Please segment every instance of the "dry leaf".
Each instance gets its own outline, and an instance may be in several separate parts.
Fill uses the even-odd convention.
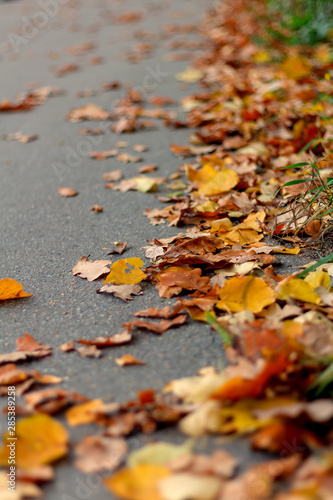
[[[261,311],[265,307],[275,302],[275,295],[273,290],[263,279],[250,276],[248,277],[236,277],[229,279],[221,290],[220,295],[220,299],[216,305],[218,308],[233,312],[236,312],[248,310],[256,313]]]
[[[124,332],[106,337],[100,336],[94,339],[90,340],[82,339],[78,341],[78,343],[88,345],[93,345],[99,347],[107,347],[117,345],[126,344],[132,340],[132,335],[126,330],[122,331]]]
[[[90,210],[96,212],[94,213],[98,213],[103,212],[103,208],[100,206],[96,204],[97,205],[92,206]]]
[[[16,450],[16,466],[27,469],[50,463],[66,455],[68,451],[68,434],[65,428],[57,421],[45,414],[39,414],[20,420],[16,424],[16,440],[15,444]],[[6,433],[4,437],[4,446],[0,452],[0,464],[7,467],[10,452],[10,448],[7,446],[9,442],[13,442],[9,433]]]
[[[99,151],[92,151],[89,153],[89,157],[96,160],[101,160],[116,156],[118,154],[118,150],[116,149],[111,149],[113,150]]]
[[[0,301],[21,298],[32,296],[32,294],[27,293],[23,291],[23,285],[15,280],[10,278],[4,278],[0,280]]]
[[[111,113],[98,106],[94,104],[88,104],[82,107],[71,110],[66,117],[68,121],[75,122],[79,122],[85,120],[107,120],[111,117]]]
[[[222,480],[217,477],[202,476],[186,473],[179,473],[162,479],[158,484],[158,488],[163,500],[215,500],[222,485]]]
[[[100,399],[95,399],[82,403],[83,404],[78,404],[70,408],[66,413],[66,417],[68,424],[72,427],[87,424],[96,421],[96,414],[95,410],[103,406],[104,402]]]
[[[104,180],[107,181],[116,182],[122,179],[123,175],[121,170],[115,170],[108,172],[104,172],[103,175]]]
[[[164,500],[158,491],[158,484],[160,480],[165,478],[170,475],[169,470],[163,466],[146,464],[142,464],[134,467],[121,469],[121,470],[109,478],[105,479],[104,483],[109,490],[115,495],[128,500]]]
[[[101,287],[96,293],[105,293],[112,294],[116,297],[121,299],[125,301],[133,300],[132,295],[138,295],[142,294],[142,288],[139,284],[123,285],[110,285],[106,284]]]
[[[73,268],[73,275],[75,276],[79,275],[81,278],[85,278],[89,281],[93,281],[110,272],[108,266],[112,262],[108,260],[103,260],[91,261],[87,256],[83,256]]]
[[[101,471],[111,471],[117,468],[122,463],[127,452],[127,444],[125,440],[121,438],[116,438],[100,436],[87,436],[75,446],[75,454],[80,458],[77,458],[74,464],[83,474],[95,474]]]
[[[175,326],[183,325],[186,321],[187,317],[186,315],[179,315],[173,319],[169,321],[170,320],[162,320],[158,323],[153,323],[148,321],[142,320],[134,320],[126,323],[122,326],[129,329],[129,330],[133,327],[141,328],[146,329],[155,333],[159,334],[163,334],[167,330]]]
[[[109,283],[121,285],[128,284],[136,284],[140,282],[146,278],[146,274],[142,272],[140,268],[143,266],[143,261],[139,258],[135,258],[121,259],[115,262],[110,268],[110,272],[104,281],[103,284]]]
[[[72,188],[68,187],[59,187],[58,190],[59,194],[64,197],[73,197],[79,194],[77,191]]]
[[[94,345],[84,345],[86,346],[77,347],[76,350],[82,358],[90,357],[95,358],[99,358],[102,356],[102,352]]]
[[[130,354],[125,354],[119,358],[115,358],[115,361],[118,366],[137,365],[145,365],[145,362],[142,361],[136,358]]]

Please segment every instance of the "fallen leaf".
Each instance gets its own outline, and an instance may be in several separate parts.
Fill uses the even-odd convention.
[[[220,299],[216,305],[218,308],[233,312],[236,312],[248,310],[257,313],[261,311],[265,307],[275,302],[275,296],[274,291],[263,279],[250,276],[248,277],[234,277],[229,279],[221,290],[220,293]]]
[[[108,172],[104,172],[103,175],[104,180],[107,181],[116,182],[122,179],[123,175],[121,170],[115,170]]]
[[[97,205],[93,205],[90,210],[96,212],[94,213],[98,213],[103,212],[103,208],[100,206],[96,204]]]
[[[84,256],[79,259],[77,264],[73,268],[73,275],[75,276],[79,275],[82,278],[84,278],[91,282],[95,280],[108,273],[110,270],[107,266],[112,262],[108,260],[103,260],[91,261],[88,257]]]
[[[0,302],[6,300],[29,297],[33,295],[23,291],[23,285],[15,280],[10,278],[4,278],[0,280]]]
[[[174,267],[172,266],[158,276],[159,283],[157,287],[161,297],[171,298],[174,294],[178,295],[183,289],[190,290],[197,290],[203,293],[207,293],[211,288],[209,277],[201,276],[202,272],[199,268],[192,269],[187,267]]]
[[[88,399],[87,398],[75,392],[61,388],[54,388],[50,389],[45,389],[31,392],[25,395],[24,398],[29,408],[40,413],[44,413],[53,414],[73,404],[84,402]]]
[[[47,356],[51,354],[52,350],[52,346],[45,346],[41,344],[37,341],[31,335],[27,334],[23,334],[23,336],[17,339],[16,344],[16,351],[21,351],[26,353],[28,357],[38,357],[36,358]]]
[[[117,160],[124,163],[132,163],[141,162],[142,160],[142,158],[138,156],[131,155],[127,153],[121,153],[117,155]]]
[[[95,474],[102,471],[113,471],[122,463],[126,455],[128,447],[126,441],[122,438],[116,438],[100,436],[87,436],[75,446],[75,453],[78,457],[74,463],[75,467],[83,473],[86,474]]]
[[[16,424],[16,439],[15,443],[16,453],[16,465],[25,469],[36,467],[53,462],[66,455],[68,451],[68,434],[65,428],[57,421],[45,414],[39,414],[20,420]],[[8,444],[12,439],[9,433],[4,434],[4,446],[0,451],[0,464],[7,467],[10,454],[10,450]]]
[[[136,284],[140,282],[146,278],[146,274],[142,272],[140,268],[143,266],[143,261],[139,258],[133,257],[135,258],[121,259],[115,262],[110,268],[110,272],[104,281],[103,284],[109,283],[121,285],[128,284]]]
[[[170,320],[162,320],[158,323],[153,323],[148,321],[140,320],[134,320],[126,323],[122,326],[129,329],[129,330],[133,327],[141,328],[146,329],[155,333],[159,334],[163,334],[167,330],[175,326],[183,325],[186,321],[187,317],[186,315],[179,315],[173,319],[169,321]]]
[[[159,481],[158,488],[162,496],[163,500],[215,500],[222,485],[222,481],[219,477],[200,476],[188,473],[177,473],[179,474],[174,474]]]
[[[95,410],[103,406],[104,402],[100,399],[95,399],[82,403],[83,404],[78,404],[72,407],[66,411],[66,417],[68,425],[73,427],[90,423],[96,421],[96,414]]]
[[[64,352],[68,352],[73,351],[75,350],[75,346],[73,341],[69,341],[61,345],[58,349]]]
[[[127,463],[128,467],[133,467],[142,464],[167,465],[171,461],[181,456],[191,453],[194,443],[192,440],[187,440],[181,445],[177,445],[170,443],[161,441],[154,443],[150,443],[134,451],[128,456]]]
[[[82,358],[90,357],[94,358],[98,358],[102,356],[102,352],[94,345],[84,345],[86,346],[77,347],[76,350]]]
[[[115,358],[115,361],[118,366],[137,365],[145,365],[145,362],[142,361],[136,358],[130,354],[125,354],[119,358]]]
[[[158,484],[160,480],[170,475],[169,470],[163,466],[147,464],[141,464],[134,467],[128,468],[124,468],[109,478],[105,479],[104,483],[109,490],[115,495],[128,500],[164,500],[158,491]]]
[[[133,300],[132,295],[142,295],[142,288],[139,284],[123,285],[109,285],[105,284],[96,293],[105,293],[112,294],[116,297],[121,299],[125,301]]]
[[[0,471],[0,494],[2,500],[22,500],[28,498],[43,498],[43,492],[37,485],[33,483],[28,481],[20,480],[16,474],[13,486],[9,482],[11,478],[7,475],[7,471]],[[10,489],[12,486],[14,489]]]
[[[68,121],[73,122],[79,122],[85,120],[107,120],[111,117],[111,113],[105,110],[99,106],[91,103],[85,106],[71,110],[66,117]]]
[[[79,194],[77,191],[72,188],[68,187],[59,187],[58,190],[59,194],[64,197],[73,197]]]
[[[292,55],[288,56],[282,64],[281,68],[286,74],[289,79],[299,80],[307,76],[311,73],[311,67],[308,62],[307,59],[299,54],[295,54],[297,55]]]
[[[124,344],[130,342],[132,339],[132,335],[126,330],[122,331],[124,332],[106,337],[100,336],[92,340],[80,339],[77,343],[88,345],[93,345],[99,347],[107,347],[111,346]]]
[[[125,250],[128,244],[128,241],[127,241],[123,243],[116,243],[115,241],[116,248],[115,250],[111,250],[111,251],[107,253],[108,255],[113,254],[120,254],[124,253]]]
[[[89,153],[89,157],[96,160],[101,160],[116,156],[118,154],[118,150],[116,149],[111,149],[113,150],[99,151],[92,151]]]

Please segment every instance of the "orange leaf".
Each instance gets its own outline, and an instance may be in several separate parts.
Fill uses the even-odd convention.
[[[16,425],[16,434],[17,440],[15,441],[16,455],[16,466],[28,469],[52,462],[67,454],[68,448],[68,434],[66,429],[57,421],[45,414],[37,414],[19,421]],[[10,447],[7,445],[14,442],[8,432],[4,436],[4,445],[0,452],[0,465],[7,466],[10,455]]]
[[[103,284],[108,283],[123,285],[124,284],[136,284],[140,282],[146,278],[146,274],[140,270],[143,265],[143,261],[139,258],[135,258],[122,259],[118,260],[111,266],[110,271]]]
[[[121,498],[128,500],[163,500],[158,491],[158,484],[160,480],[169,476],[170,472],[165,466],[149,464],[140,464],[130,468],[124,468],[114,475],[105,480],[105,484],[110,491]]]
[[[95,399],[72,407],[66,412],[66,416],[68,424],[73,427],[76,426],[90,423],[96,421],[96,413],[92,410],[95,410],[102,406],[103,406],[103,401],[99,399]]]
[[[23,285],[15,280],[10,278],[4,278],[0,280],[0,301],[5,300],[20,298],[32,296],[32,294],[27,293],[23,291]]]

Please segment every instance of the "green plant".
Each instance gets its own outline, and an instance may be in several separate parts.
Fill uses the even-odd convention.
[[[267,0],[269,11],[272,16],[279,14],[281,28],[288,31],[291,35],[287,36],[274,29],[274,33],[270,33],[271,36],[279,38],[288,43],[293,44],[301,44],[303,43],[312,45],[316,43],[326,41],[332,36],[333,24],[333,4],[332,0]]]

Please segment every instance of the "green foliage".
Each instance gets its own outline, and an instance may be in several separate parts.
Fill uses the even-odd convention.
[[[289,37],[279,31],[281,30],[275,30],[270,35],[283,41],[290,44],[306,44],[313,45],[319,42],[324,42],[332,38],[333,24],[333,0],[267,0],[270,14],[275,17],[278,12],[280,20],[281,28],[286,30],[290,33]]]

